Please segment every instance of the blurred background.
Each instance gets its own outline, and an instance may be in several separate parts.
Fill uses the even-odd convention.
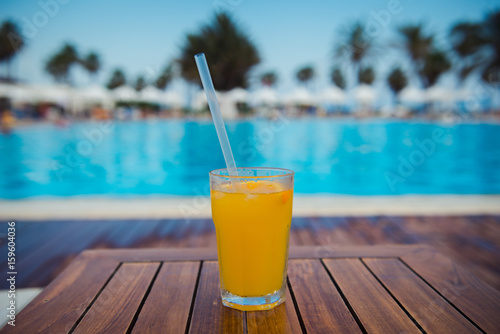
[[[207,57],[238,165],[276,165],[297,171],[297,192],[366,195],[405,194],[495,194],[500,192],[500,158],[498,123],[500,71],[500,13],[497,1],[382,1],[355,1],[345,4],[324,1],[310,5],[295,0],[286,5],[252,1],[125,2],[49,0],[39,2],[3,1],[0,17],[0,101],[2,134],[0,138],[0,199],[18,199],[41,196],[113,195],[194,195],[193,190],[205,187],[209,170],[224,166],[193,56],[202,51]]]
[[[202,52],[206,54],[237,166],[281,166],[295,171],[294,217],[289,245],[430,244],[500,290],[500,2],[491,0],[422,0],[286,1],[240,0],[178,1],[21,0],[0,2],[0,220],[0,247],[6,255],[6,221],[15,220],[18,227],[18,288],[46,286],[80,251],[88,248],[141,247],[216,247],[215,230],[210,215],[208,172],[226,166],[201,86],[193,55]],[[0,266],[6,265],[6,258],[0,258]]]

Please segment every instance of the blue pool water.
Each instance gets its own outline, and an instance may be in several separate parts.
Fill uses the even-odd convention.
[[[500,194],[500,124],[460,124],[448,125],[432,123],[366,120],[303,119],[275,121],[260,120],[228,122],[227,127],[236,162],[240,166],[273,166],[296,170],[295,192],[303,194],[395,195],[400,194]],[[76,123],[63,128],[48,124],[19,127],[10,136],[0,135],[0,198],[11,199],[45,196],[68,196],[91,195],[120,196],[155,195],[202,195],[208,193],[208,171],[225,166],[213,125],[209,120],[198,122],[175,120],[106,124],[101,126],[97,123]]]

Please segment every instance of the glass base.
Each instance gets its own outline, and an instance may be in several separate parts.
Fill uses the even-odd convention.
[[[279,305],[285,301],[285,295],[286,297],[285,289],[281,289],[271,294],[266,295],[258,297],[244,297],[233,295],[229,291],[222,289],[221,292],[222,301],[223,305],[231,308],[243,311],[248,311],[269,310]]]

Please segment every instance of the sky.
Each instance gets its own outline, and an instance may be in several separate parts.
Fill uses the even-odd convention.
[[[142,1],[122,0],[42,0],[38,1],[16,0],[0,0],[0,22],[9,19],[17,23],[27,44],[13,63],[13,74],[25,82],[40,84],[51,83],[51,79],[43,70],[45,62],[67,42],[74,44],[82,55],[95,50],[101,57],[102,67],[97,79],[99,84],[105,84],[115,68],[124,68],[128,80],[133,81],[141,74],[147,78],[156,77],[168,62],[178,56],[187,34],[198,32],[201,26],[211,21],[216,12],[223,10],[230,14],[257,46],[263,61],[252,70],[252,89],[258,87],[258,75],[268,70],[276,71],[279,78],[277,89],[282,92],[289,91],[298,85],[294,75],[298,69],[306,65],[313,65],[318,76],[309,87],[312,91],[327,87],[332,66],[340,61],[334,57],[334,48],[342,39],[344,29],[354,22],[360,20],[373,32],[374,40],[380,45],[378,54],[373,61],[377,76],[376,86],[381,91],[387,90],[384,83],[386,75],[394,65],[408,66],[407,60],[400,51],[386,46],[397,39],[395,29],[403,24],[423,22],[429,31],[435,33],[439,44],[447,49],[446,37],[452,25],[462,20],[481,21],[489,11],[500,8],[500,0],[355,0],[347,1],[333,0],[301,1],[229,0],[146,0]],[[72,74],[73,80],[79,87],[94,83],[83,70],[75,69]],[[185,89],[179,80],[171,89]],[[451,79],[444,77],[441,84],[451,85]]]

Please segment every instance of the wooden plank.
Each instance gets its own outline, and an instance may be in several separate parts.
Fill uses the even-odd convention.
[[[19,281],[17,286],[20,287],[19,282],[26,282],[25,278],[31,278],[31,281],[34,286],[39,286],[42,281],[49,281],[42,276],[50,276],[50,271],[57,269],[57,262],[53,259],[58,256],[57,248],[65,244],[68,240],[74,240],[77,234],[76,227],[70,224],[66,225],[62,224],[58,224],[59,229],[53,228],[53,234],[47,233],[44,234],[44,239],[35,236],[33,239],[41,243],[41,244],[34,246],[31,252],[25,251],[16,253],[18,259],[17,270],[19,273],[18,277]],[[29,266],[34,263],[40,264],[43,269],[41,275],[34,276],[33,274],[38,267],[39,266]],[[15,244],[23,244],[19,239]]]
[[[160,264],[158,263],[123,263],[93,304],[76,328],[73,333],[104,333],[108,334],[121,333],[126,333],[131,324],[138,309]]]
[[[249,334],[256,333],[261,333],[263,332],[271,334],[276,333],[276,334],[283,333],[303,333],[296,313],[295,307],[288,288],[287,287],[285,303],[278,306],[273,309],[265,311],[250,311],[246,312],[247,318],[247,330]]]
[[[411,253],[421,248],[425,248],[425,245],[387,245],[365,246],[360,246],[352,245],[348,246],[326,245],[291,247],[290,249],[289,258],[293,259],[332,258],[357,258],[365,256],[376,257],[396,257]]]
[[[323,267],[319,260],[290,260],[289,263],[288,275],[292,290],[294,295],[307,332],[314,333],[361,333],[360,329],[341,297],[326,271]]]
[[[203,263],[199,280],[199,285],[194,306],[190,327],[190,333],[204,333],[208,330],[212,333],[244,333],[244,312],[229,308],[222,305],[220,294],[219,273],[217,261],[208,261]]]
[[[353,236],[350,226],[350,221],[341,217],[317,217],[313,218],[310,218],[311,233],[315,235],[318,245],[335,245],[339,246],[344,245],[354,245],[359,243]]]
[[[91,246],[94,241],[95,234],[102,230],[102,225],[96,224],[92,224],[93,228],[87,226],[83,223],[77,221],[68,223],[69,230],[64,228],[65,224],[60,222],[57,225],[47,229],[49,233],[54,233],[53,238],[48,237],[40,240],[45,244],[42,246],[33,246],[36,251],[32,251],[26,254],[17,254],[20,260],[18,268],[19,273],[22,273],[19,284],[23,284],[25,281],[29,280],[31,286],[42,286],[51,282],[70,262],[68,258],[74,257],[82,251]],[[35,236],[25,242],[30,244],[33,239],[37,240],[39,238]],[[59,237],[55,236],[56,232]]]
[[[185,333],[193,295],[200,266],[200,262],[164,262],[149,295],[143,307],[136,323],[133,329],[132,333],[163,333],[167,328],[169,333]]]
[[[216,248],[213,224],[210,219],[198,219],[188,220],[193,227],[186,235],[177,236],[178,231],[187,221],[163,219],[164,220],[147,219],[145,220],[63,220],[53,221],[19,222],[18,244],[19,272],[17,284],[19,288],[31,286],[45,286],[68,264],[73,255],[86,248],[113,248],[119,246],[117,241],[124,246],[145,248],[182,246],[191,247],[211,247]],[[367,219],[354,217],[324,217],[300,218],[307,221],[305,228],[309,230],[313,242],[327,248],[331,245],[352,245],[377,241],[376,243],[423,243],[431,245],[460,265],[500,291],[500,247],[498,247],[500,238],[500,216],[479,216],[378,216]],[[77,241],[60,237],[68,234],[81,236]],[[0,237],[0,253],[6,249],[5,239]],[[54,240],[58,240],[47,248],[45,244]],[[296,238],[295,244],[303,243],[300,238]],[[200,229],[201,223],[210,229]],[[293,246],[293,232],[289,244]],[[0,286],[6,287],[6,282],[0,282]],[[1,259],[0,266],[5,263],[5,259]]]
[[[384,285],[392,294],[412,316],[427,333],[479,333],[481,332],[445,300],[410,270],[401,262],[397,259],[362,259]]]
[[[416,253],[404,256],[402,260],[408,265],[429,284],[446,298],[450,302],[456,306],[474,322],[485,331],[493,333],[498,331],[500,327],[500,318],[497,313],[500,309],[500,292],[483,282],[454,263],[446,257],[431,249],[422,249]]]
[[[137,262],[144,261],[196,261],[217,260],[217,248],[149,248],[143,249],[139,248],[137,249],[110,249],[88,250],[84,252],[87,256],[95,258],[111,258],[117,261]],[[289,258],[292,259],[342,258],[381,257],[397,257],[412,253],[427,246],[421,245],[394,245],[360,246],[341,246],[320,245],[316,246],[304,246],[290,247]]]
[[[448,257],[468,271],[498,290],[500,290],[500,242],[500,235],[495,227],[497,225],[494,220],[489,220],[489,216],[446,216],[444,217],[418,217],[406,218],[403,222],[410,234],[419,236],[419,242],[427,243],[436,248],[439,252]]]
[[[323,261],[361,322],[368,333],[421,333],[418,328],[399,306],[385,289],[367,269],[359,259],[327,259]]]
[[[0,333],[32,333],[35,328],[38,333],[66,333],[71,329],[74,323],[78,320],[118,266],[118,262],[108,259],[102,259],[98,261],[93,261],[82,254],[74,260],[62,273],[16,316],[16,327],[7,326],[0,330]]]
[[[314,245],[318,243],[313,236],[310,230],[309,218],[304,218],[300,217],[292,220],[291,224],[291,228],[290,232],[292,236],[292,240],[294,240],[294,245],[301,246]]]

